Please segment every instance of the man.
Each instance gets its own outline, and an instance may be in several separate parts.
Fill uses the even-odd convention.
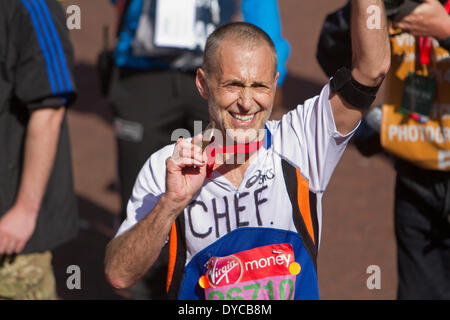
[[[180,299],[313,299],[319,298],[316,271],[316,257],[320,236],[322,194],[349,138],[359,122],[363,111],[373,100],[373,94],[389,67],[389,46],[385,21],[376,29],[367,29],[367,9],[369,5],[377,5],[383,14],[382,1],[354,1],[353,13],[354,65],[352,70],[342,70],[320,94],[286,115],[281,121],[268,121],[274,100],[278,76],[276,69],[277,60],[273,43],[267,35],[257,27],[243,23],[229,24],[217,29],[207,40],[202,68],[197,71],[196,83],[201,96],[208,101],[210,120],[216,128],[212,140],[207,129],[204,134],[206,142],[213,141],[203,152],[201,146],[203,135],[196,136],[192,142],[182,139],[152,155],[139,174],[128,208],[128,216],[114,239],[109,243],[106,254],[106,277],[115,288],[125,288],[137,281],[153,263],[170,235],[170,257],[167,284],[169,294]],[[353,106],[347,100],[358,103]]]
[[[65,24],[65,14],[56,0],[0,0],[0,172],[0,299],[56,299],[55,281],[51,263],[51,250],[76,236],[77,224],[76,201],[72,186],[71,165],[68,131],[65,113],[66,107],[75,99],[75,89],[71,72],[72,62],[72,50]]]
[[[186,128],[194,134],[194,120],[208,122],[207,105],[195,90],[195,71],[202,64],[203,49],[207,35],[219,26],[242,17],[247,22],[255,24],[267,32],[275,43],[279,57],[278,69],[281,74],[280,85],[287,75],[286,63],[289,52],[289,45],[282,35],[277,0],[243,0],[239,6],[235,0],[209,0],[195,3],[195,22],[200,30],[193,38],[196,44],[194,48],[183,47],[183,44],[175,45],[167,45],[163,50],[150,40],[156,37],[156,31],[153,35],[151,27],[159,21],[156,8],[158,1],[149,0],[113,1],[121,12],[117,46],[115,50],[114,64],[115,68],[108,97],[111,102],[115,118],[115,127],[118,147],[120,186],[123,209],[122,219],[126,218],[126,205],[131,194],[136,176],[148,156],[171,141],[167,133],[181,127]],[[186,27],[176,14],[181,10],[182,16],[184,7],[176,9],[177,1],[173,2],[172,19],[167,18],[175,31]],[[159,15],[164,16],[163,9],[159,9]]]
[[[169,133],[179,128],[186,128],[191,134],[202,129],[201,125],[196,128],[194,120],[207,125],[208,119],[207,104],[195,90],[195,71],[202,64],[203,49],[207,35],[219,26],[236,19],[243,19],[260,27],[270,35],[276,46],[279,58],[280,86],[286,75],[286,62],[290,46],[281,35],[281,26],[277,0],[245,0],[241,1],[227,0],[187,1],[183,0],[169,1],[141,0],[113,0],[120,12],[120,25],[114,60],[115,65],[109,95],[115,119],[115,127],[118,151],[118,166],[122,207],[121,221],[126,218],[126,208],[138,173],[149,156],[171,141]],[[167,254],[163,251],[159,260],[142,280],[130,289],[132,299],[165,298],[165,289],[163,285],[159,286],[161,276],[167,272]],[[167,24],[173,26],[172,30],[184,32],[195,25],[196,33],[191,37],[183,36],[187,42],[195,40],[195,47],[180,43],[176,45],[168,44],[162,49],[156,46],[154,39],[158,33],[153,33],[153,26],[163,19],[167,19]],[[186,17],[189,8],[197,14],[190,24],[180,17]],[[173,9],[168,13],[164,11],[169,7]],[[171,36],[166,34],[166,41]]]

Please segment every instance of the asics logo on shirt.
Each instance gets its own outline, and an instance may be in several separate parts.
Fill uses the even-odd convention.
[[[248,179],[245,186],[247,187],[245,188],[250,188],[257,182],[261,185],[262,183],[263,185],[266,180],[272,180],[275,176],[274,172],[273,174],[273,170],[272,168],[267,170],[263,173],[263,171],[261,170],[257,170],[255,175]]]

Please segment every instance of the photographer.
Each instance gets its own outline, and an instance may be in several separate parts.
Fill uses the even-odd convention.
[[[397,255],[399,278],[398,297],[405,299],[450,299],[450,206],[450,182],[449,163],[442,160],[442,155],[450,151],[449,137],[443,137],[442,142],[436,132],[444,133],[450,125],[448,118],[449,109],[444,107],[450,103],[450,84],[445,78],[450,66],[449,53],[435,40],[427,40],[429,36],[444,42],[450,35],[450,19],[444,7],[436,0],[425,0],[409,14],[393,24],[398,27],[409,34],[401,34],[392,38],[393,46],[393,68],[386,84],[386,94],[383,109],[383,122],[381,128],[381,142],[384,148],[399,159],[396,163],[397,174],[395,194],[395,228],[398,251]],[[416,127],[426,131],[424,141],[411,139],[405,141],[398,137],[389,137],[388,130],[394,128],[411,131]],[[407,91],[408,85],[426,93],[428,83],[435,88],[434,99],[420,103],[416,95],[408,96]],[[406,109],[410,118],[416,114],[430,118],[419,121],[408,119],[406,124],[400,125],[407,117],[398,114]],[[416,41],[410,45],[408,40],[401,46],[397,44],[408,36]],[[407,53],[416,55],[414,61],[406,62]],[[431,52],[427,52],[427,41],[433,41]],[[436,134],[429,134],[433,129]],[[420,85],[424,80],[425,86]]]
[[[449,79],[450,69],[449,43],[450,37],[450,1],[427,0],[419,1],[385,0],[386,10],[390,23],[392,58],[391,69],[385,81],[385,95],[382,107],[373,109],[366,117],[365,131],[360,132],[355,142],[358,149],[365,155],[371,155],[379,149],[393,156],[397,173],[395,192],[395,231],[398,250],[398,299],[450,299],[450,163],[449,159],[450,149],[449,121],[450,89]],[[350,49],[350,41],[339,36],[344,33],[350,18],[349,5],[328,16],[322,32],[317,55],[319,61],[326,72],[333,72],[334,66],[327,60],[330,54],[338,55]],[[378,147],[371,148],[374,141],[378,143]],[[332,62],[339,64],[339,58]]]

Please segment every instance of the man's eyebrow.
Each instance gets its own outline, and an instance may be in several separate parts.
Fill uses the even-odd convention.
[[[245,85],[243,81],[238,79],[230,79],[222,81],[222,85]]]
[[[269,85],[269,83],[262,81],[256,81],[252,83],[251,86],[254,87],[259,87],[263,86],[264,87],[268,87]]]
[[[222,85],[235,85],[244,86],[247,84],[243,81],[238,79],[230,79],[222,82]],[[265,87],[269,87],[269,83],[262,81],[254,81],[249,85],[252,87],[261,87],[261,86]]]

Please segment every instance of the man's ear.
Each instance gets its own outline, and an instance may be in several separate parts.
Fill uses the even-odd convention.
[[[199,92],[202,97],[207,100],[209,97],[209,91],[207,83],[206,73],[205,72],[202,68],[198,68],[196,74],[196,85]]]

